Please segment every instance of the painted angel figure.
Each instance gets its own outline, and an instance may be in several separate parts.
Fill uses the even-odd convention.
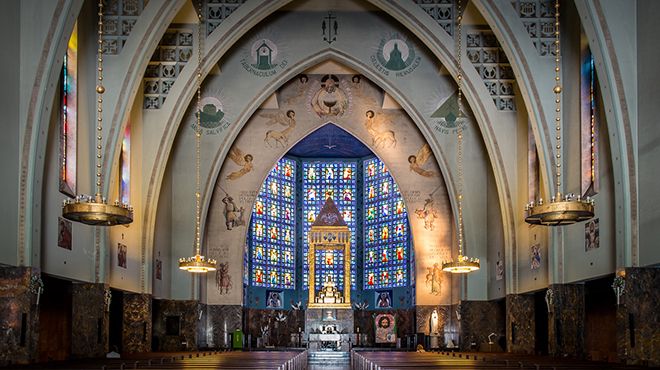
[[[253,156],[250,154],[244,154],[238,147],[234,146],[230,150],[228,154],[232,161],[242,167],[239,170],[232,172],[225,177],[229,180],[235,180],[252,171],[253,167]]]
[[[415,155],[408,156],[408,161],[410,165],[410,170],[422,176],[427,177],[435,177],[439,174],[435,171],[429,170],[422,168],[428,161],[428,159],[432,156],[432,152],[430,146],[426,142],[418,151]]]

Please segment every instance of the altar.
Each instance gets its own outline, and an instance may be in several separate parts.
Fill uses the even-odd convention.
[[[305,313],[306,324],[305,329],[305,336],[307,337],[308,347],[310,351],[332,351],[349,352],[354,342],[354,337],[353,333],[354,323],[353,310],[339,309],[308,309]]]
[[[308,255],[309,277],[309,292],[307,308],[305,312],[305,336],[310,351],[331,351],[346,352],[350,351],[353,341],[354,318],[351,303],[350,245],[351,241],[351,233],[341,214],[331,198],[327,198],[319,214],[310,229],[308,236],[309,250]]]

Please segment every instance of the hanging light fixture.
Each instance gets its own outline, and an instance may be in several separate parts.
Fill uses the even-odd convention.
[[[458,72],[457,77],[458,92],[457,137],[457,156],[458,178],[457,186],[458,198],[458,256],[456,262],[452,259],[442,262],[442,271],[453,273],[468,273],[480,269],[480,263],[478,258],[471,258],[465,255],[463,249],[464,242],[463,227],[463,147],[463,131],[462,122],[463,118],[462,101],[462,82],[463,78],[462,74],[461,55],[462,50],[461,47],[462,14],[461,1],[457,1],[457,31],[456,52],[457,68]]]
[[[200,183],[201,131],[201,93],[202,73],[201,69],[202,61],[202,43],[203,39],[202,34],[202,8],[200,0],[198,11],[198,52],[196,76],[197,80],[197,102],[196,121],[197,125],[195,129],[196,165],[195,215],[195,235],[194,239],[195,255],[191,257],[183,258],[179,258],[179,269],[193,273],[206,273],[216,270],[216,260],[212,259],[208,259],[201,255],[201,217],[200,204],[201,200]]]
[[[102,178],[101,174],[102,166],[102,123],[103,101],[102,95],[105,91],[103,84],[103,55],[102,44],[103,22],[103,1],[99,0],[98,5],[98,41],[97,58],[98,63],[97,70],[97,75],[98,83],[96,87],[97,99],[97,110],[96,114],[97,120],[96,190],[95,196],[91,196],[79,194],[73,199],[65,199],[63,203],[62,214],[64,218],[89,225],[100,226],[108,226],[130,224],[133,220],[133,209],[129,204],[121,203],[117,200],[112,204],[108,204],[105,198],[101,195],[102,183]]]
[[[585,221],[594,217],[595,201],[590,197],[583,198],[579,195],[575,196],[573,193],[561,194],[561,181],[562,163],[561,148],[562,138],[561,131],[562,127],[561,116],[561,94],[562,90],[560,72],[560,43],[559,0],[555,0],[555,85],[553,89],[555,96],[556,110],[555,120],[556,126],[556,171],[555,175],[556,179],[556,194],[550,198],[550,202],[545,202],[541,199],[531,202],[525,206],[525,221],[530,224],[550,226],[559,226],[572,224],[578,222]]]

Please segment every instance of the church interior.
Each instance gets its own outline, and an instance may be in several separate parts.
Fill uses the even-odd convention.
[[[462,368],[624,368],[660,366],[660,198],[659,51],[654,30],[660,2],[649,0],[12,0],[0,2],[0,28],[13,35],[2,64],[4,135],[0,136],[1,169],[17,177],[2,182],[0,228],[6,237],[0,249],[0,367],[31,365],[47,368],[58,361],[98,361],[94,368],[266,368],[291,369]]]

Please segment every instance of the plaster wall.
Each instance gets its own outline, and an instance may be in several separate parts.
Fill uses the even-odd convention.
[[[20,2],[9,2],[3,5],[3,10],[0,14],[0,32],[5,35],[14,35],[5,45],[5,55],[15,56],[11,58],[0,58],[0,70],[4,71],[3,76],[3,88],[0,94],[0,108],[3,112],[3,135],[0,135],[0,147],[2,151],[0,158],[0,167],[5,173],[18,174],[19,162],[19,134],[21,130],[20,119],[20,95],[15,93],[20,89],[20,72],[22,59],[21,54],[22,45],[21,40],[22,34],[20,11]],[[0,182],[0,206],[4,211],[0,220],[0,232],[5,236],[0,251],[0,263],[12,265],[17,265],[18,259],[17,249],[18,207],[17,203],[19,182],[17,176],[5,181]]]
[[[637,1],[637,72],[640,77],[637,86],[639,125],[638,137],[639,173],[639,217],[640,221],[639,230],[640,266],[645,266],[660,263],[660,248],[656,245],[660,237],[660,230],[657,226],[660,221],[660,196],[657,191],[660,187],[660,177],[657,172],[660,155],[660,128],[657,123],[660,112],[660,108],[657,103],[660,96],[660,88],[658,84],[660,77],[660,72],[657,67],[660,62],[660,51],[657,47],[657,38],[653,36],[657,27],[657,14],[660,14],[660,3],[649,0]]]

